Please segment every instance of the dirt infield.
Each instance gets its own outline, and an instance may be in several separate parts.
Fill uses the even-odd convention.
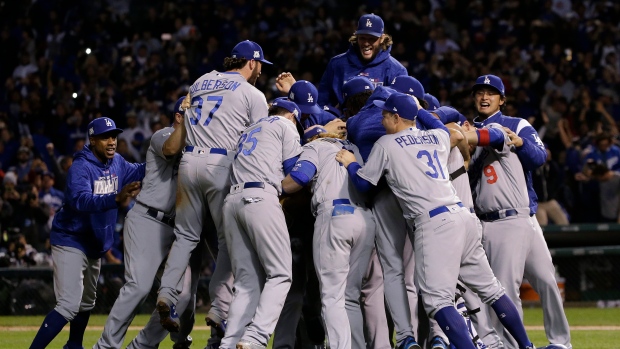
[[[620,331],[620,326],[570,326],[571,331]],[[0,326],[0,331],[26,332],[27,331],[38,331],[39,326]],[[540,331],[544,330],[544,326],[526,326],[526,330],[531,331]],[[203,331],[210,330],[210,326],[194,326],[192,331]],[[86,331],[103,331],[103,326],[88,326]],[[130,326],[128,330],[133,330],[138,331],[142,329],[142,326]],[[65,326],[62,331],[69,331],[69,326]]]

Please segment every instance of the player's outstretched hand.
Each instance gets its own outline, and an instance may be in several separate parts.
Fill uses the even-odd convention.
[[[131,198],[135,198],[138,194],[140,191],[140,186],[141,182],[140,181],[136,181],[128,184],[123,187],[116,197],[116,202],[123,203],[126,199]]]
[[[349,151],[345,149],[341,149],[336,155],[335,159],[345,167],[345,168],[349,166],[349,164],[356,161],[355,155]]]
[[[511,140],[505,144],[510,145],[514,145],[517,147],[521,147],[523,144],[523,139],[516,134],[508,128],[507,127],[503,127],[504,131],[506,132],[510,139]]]
[[[181,107],[184,111],[188,109],[190,107],[191,103],[190,93],[188,92],[185,99],[183,101],[181,105]]]
[[[292,75],[292,74],[288,72],[284,72],[280,74],[279,74],[277,78],[276,79],[276,87],[281,93],[287,95],[291,87],[296,81],[296,80]]]
[[[346,134],[346,123],[340,119],[337,118],[327,123],[324,127],[327,132],[327,133],[331,133],[343,135]]]

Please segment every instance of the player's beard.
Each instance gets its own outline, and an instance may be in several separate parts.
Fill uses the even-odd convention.
[[[255,85],[257,80],[261,73],[261,71],[259,65],[257,64],[253,70],[251,75],[248,81],[250,84]]]

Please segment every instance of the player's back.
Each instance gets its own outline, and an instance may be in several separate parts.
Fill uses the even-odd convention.
[[[461,200],[462,204],[470,209],[474,207],[474,206],[468,174],[464,167],[464,159],[458,147],[453,147],[450,152],[447,165],[448,170],[451,175],[451,182],[456,191],[457,195]]]
[[[167,127],[158,131],[152,135],[149,147],[146,156],[146,168],[141,190],[136,199],[138,202],[166,213],[170,213],[174,210],[176,194],[176,181],[178,170],[178,163],[179,155],[168,158],[163,154],[163,145],[166,139],[168,139],[174,130],[174,127]]]
[[[380,138],[376,145],[382,146],[388,154],[388,163],[386,167],[386,177],[388,184],[398,199],[406,219],[414,219],[419,215],[424,214],[437,207],[455,204],[460,201],[449,179],[447,164],[450,148],[450,136],[445,130],[431,130],[423,131],[416,128],[411,128],[394,134],[386,135]]]
[[[237,73],[213,71],[202,76],[190,87],[191,107],[186,111],[185,118],[187,133],[186,141],[187,145],[208,148],[221,148],[229,150],[235,150],[238,138],[244,129],[257,120],[267,114],[267,104],[263,93],[250,84],[244,77]]]
[[[231,177],[232,185],[247,182],[265,182],[272,185],[281,193],[281,182],[284,178],[283,161],[293,158],[301,153],[300,137],[294,123],[281,116],[269,116],[260,120],[246,129],[238,140],[237,151],[233,165],[233,171]]]
[[[471,187],[475,203],[476,213],[486,213],[506,209],[529,208],[529,200],[526,181],[522,165],[517,155],[514,151],[514,146],[505,145],[510,140],[503,130],[501,124],[490,124],[485,127],[498,128],[504,132],[505,140],[501,149],[495,149],[490,146],[478,147],[473,155],[469,170]]]
[[[361,204],[365,202],[365,198],[360,192],[356,190],[353,184],[349,179],[347,171],[345,167],[340,165],[335,159],[337,153],[342,149],[346,149],[352,152],[356,157],[358,163],[363,165],[363,161],[357,147],[349,141],[332,138],[321,138],[308,143],[303,148],[303,152],[299,160],[308,160],[317,166],[317,172],[311,183],[311,189],[313,193],[312,204],[313,212],[322,202],[331,202],[337,199],[348,199],[353,203]]]

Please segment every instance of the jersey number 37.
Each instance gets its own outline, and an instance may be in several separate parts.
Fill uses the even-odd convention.
[[[191,125],[197,125],[200,121],[202,116],[203,98],[200,96],[196,96],[192,98],[191,103],[192,107],[197,102],[195,111],[196,117],[194,118],[190,118]],[[209,102],[213,101],[216,102],[213,108],[212,108],[202,126],[208,126],[214,114],[220,107],[223,101],[223,96],[208,96],[206,100]]]

